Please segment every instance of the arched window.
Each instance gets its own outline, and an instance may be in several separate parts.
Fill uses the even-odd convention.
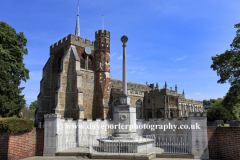
[[[81,63],[80,66],[82,69],[85,69],[85,58],[82,54],[80,62]]]
[[[88,57],[88,70],[92,70],[92,58],[90,57]]]

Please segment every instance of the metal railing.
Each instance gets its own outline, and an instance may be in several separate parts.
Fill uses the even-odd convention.
[[[190,140],[188,135],[159,135],[161,134],[137,136],[134,140],[130,138],[124,140],[118,139],[113,139],[111,135],[89,135],[91,134],[83,135],[75,135],[70,134],[66,135],[56,135],[57,145],[57,152],[76,152],[80,153],[103,154],[122,154],[147,155],[155,153],[172,153],[191,154],[191,149]]]
[[[163,153],[177,153],[190,154],[191,152],[191,143],[189,137],[191,137],[192,136],[181,134],[183,135],[177,134],[179,135],[173,135],[169,134],[171,135],[155,135],[155,144],[156,148],[160,148],[163,149]]]

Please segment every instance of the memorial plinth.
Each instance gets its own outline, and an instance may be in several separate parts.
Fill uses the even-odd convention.
[[[130,98],[127,94],[127,79],[126,58],[126,43],[128,40],[127,36],[122,36],[121,40],[123,43],[123,93],[119,100],[120,103],[118,105],[114,106],[114,126],[115,126],[113,135],[107,138],[99,139],[98,138],[99,144],[99,145],[103,151],[116,153],[126,151],[124,152],[131,153],[135,153],[144,151],[148,149],[149,148],[151,148],[154,141],[153,139],[148,139],[137,135],[136,130],[136,106],[131,106],[130,99]]]
[[[153,147],[152,145],[154,141],[153,139],[148,139],[140,137],[138,139],[134,140],[118,140],[104,139],[100,139],[98,140],[100,144],[102,151],[106,152],[115,153],[135,153],[142,152],[148,150],[149,150]]]
[[[115,107],[114,108],[114,125],[118,127],[115,127],[114,129],[114,133],[112,138],[115,139],[134,139],[137,137],[136,130],[136,106],[124,105],[119,105]]]

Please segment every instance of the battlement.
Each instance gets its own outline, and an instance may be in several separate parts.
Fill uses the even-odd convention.
[[[77,35],[70,34],[66,37],[65,37],[57,42],[53,45],[50,46],[50,55],[60,49],[66,46],[70,45],[74,45],[82,47],[84,47],[88,46],[92,49],[90,50],[94,50],[94,41],[90,42],[91,41],[87,39],[83,39],[82,37],[79,37],[77,41],[76,36]]]
[[[58,118],[65,121],[72,122],[73,122],[77,121],[72,118],[61,118],[61,114],[45,114],[44,117],[44,119],[53,118]],[[104,122],[102,121],[108,121],[105,119],[91,119],[87,118],[89,119],[76,119],[79,121],[84,121],[89,122],[100,121]],[[110,119],[109,121],[111,121]]]
[[[105,37],[110,38],[110,32],[105,30],[101,31],[103,30],[99,30],[95,32],[95,38],[100,37]]]
[[[175,117],[171,118],[149,118],[148,120],[144,119],[137,119],[137,122],[147,122],[162,121],[170,121],[176,119],[178,121],[186,120],[190,118],[188,117]],[[194,113],[193,112],[189,113],[190,115],[190,117],[206,117],[207,115],[207,113],[205,112],[196,112]]]
[[[195,113],[192,112],[188,115],[191,117],[206,117],[207,115],[207,113],[205,112],[201,112],[203,113],[199,112],[195,112]]]
[[[129,90],[132,89],[142,91],[150,90],[150,88],[146,85],[138,83],[127,81],[127,87]],[[113,88],[122,88],[122,80],[116,79],[114,78],[110,78],[110,82]]]
[[[180,99],[180,103],[188,103],[200,105],[203,105],[203,101],[199,101],[191,99]]]
[[[134,90],[128,89],[127,92],[128,95],[131,96],[139,96],[144,97],[144,91]],[[123,89],[119,88],[111,88],[112,92],[113,93],[118,94],[122,94]]]

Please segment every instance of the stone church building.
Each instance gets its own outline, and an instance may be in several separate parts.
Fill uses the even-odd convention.
[[[75,35],[71,34],[56,43],[50,47],[50,56],[43,69],[43,74],[42,79],[40,82],[40,92],[38,96],[38,100],[37,109],[35,115],[36,123],[44,121],[44,114],[61,114],[61,118],[86,119],[90,118],[93,119],[99,118],[104,119],[113,119],[113,107],[119,103],[118,100],[122,93],[122,80],[110,78],[110,32],[103,30],[95,31],[95,41],[90,42],[90,40],[81,38],[80,36],[78,17],[77,19],[76,31]],[[127,92],[131,99],[131,105],[136,106],[137,114],[137,119],[182,117],[188,117],[190,112],[203,112],[203,102],[185,99],[185,93],[179,94],[177,90],[177,86],[175,86],[175,90],[169,89],[168,90],[166,81],[164,88],[159,88],[158,84],[154,85],[141,84],[132,82],[127,82]]]

